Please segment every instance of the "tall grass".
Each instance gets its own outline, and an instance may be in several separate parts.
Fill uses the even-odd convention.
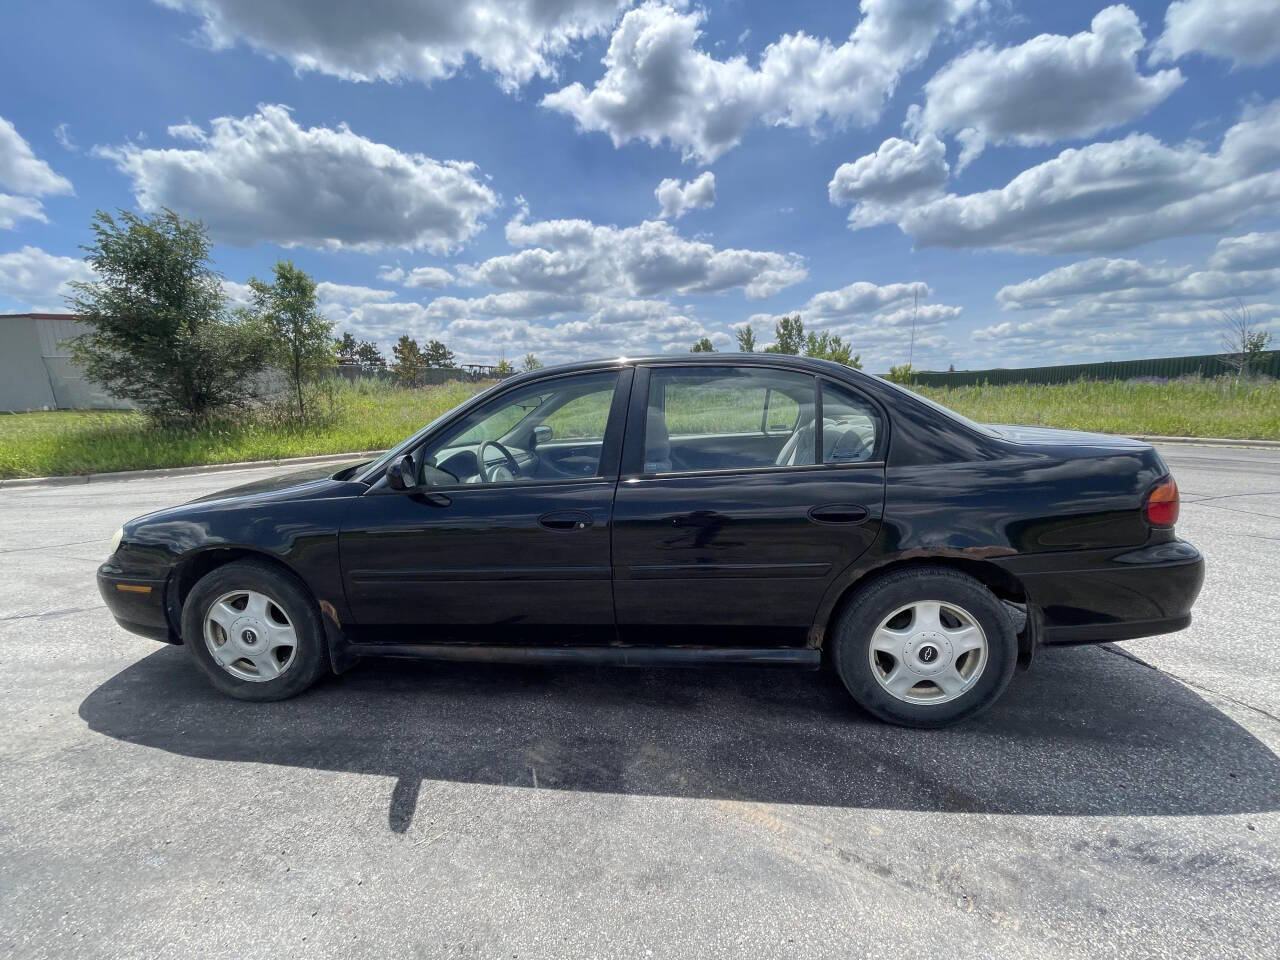
[[[304,427],[277,411],[265,410],[251,417],[219,419],[200,427],[160,427],[136,413],[67,411],[0,416],[0,478],[76,474],[156,467],[184,466],[387,448],[476,392],[480,385],[455,383],[409,391],[376,381],[335,382],[320,405],[325,415]],[[1051,386],[1006,385],[919,389],[925,395],[980,422],[1043,425],[1133,435],[1147,434],[1280,440],[1280,382],[1267,380],[1237,385],[1229,380],[1186,379],[1166,383],[1085,381]],[[720,413],[726,428],[759,429],[758,413],[744,410],[715,411],[715,397],[688,398],[674,403],[675,420],[706,424],[710,413]],[[595,410],[588,402],[581,411],[566,411],[557,433],[587,436],[597,429],[605,410]]]

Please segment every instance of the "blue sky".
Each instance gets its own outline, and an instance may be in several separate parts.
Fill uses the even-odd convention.
[[[321,280],[324,309],[342,328],[387,345],[402,333],[445,339],[464,360],[518,359],[531,350],[545,360],[686,349],[702,335],[729,349],[737,326],[749,321],[766,344],[776,315],[800,309],[808,325],[841,332],[874,371],[907,359],[915,311],[917,368],[969,368],[1217,351],[1220,307],[1243,300],[1259,323],[1280,332],[1280,23],[1273,0],[1187,0],[1119,6],[936,0],[867,0],[862,4],[618,3],[613,0],[379,0],[126,0],[108,5],[49,0],[5,5],[0,21],[0,312],[60,308],[66,281],[86,276],[80,253],[94,209],[171,207],[209,223],[230,299],[242,298],[244,281],[287,256]]]

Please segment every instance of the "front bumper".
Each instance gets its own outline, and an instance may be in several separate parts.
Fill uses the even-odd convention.
[[[1133,550],[1084,551],[1021,555],[1002,564],[1020,580],[1026,590],[1028,602],[1040,609],[1044,620],[1043,640],[1049,644],[1101,643],[1162,634],[1184,629],[1191,623],[1191,609],[1201,589],[1204,577],[1204,558],[1194,546],[1183,541],[1174,540]]]
[[[181,643],[180,639],[170,625],[165,608],[165,580],[142,579],[122,576],[107,563],[97,571],[97,582],[101,596],[117,623],[126,630],[152,639],[170,643]]]

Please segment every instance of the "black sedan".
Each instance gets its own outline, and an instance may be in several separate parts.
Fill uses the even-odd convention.
[[[1200,552],[1175,536],[1178,489],[1156,450],[1144,443],[1112,436],[973,423],[904,389],[833,363],[779,355],[716,355],[579,363],[507,379],[451,411],[379,459],[331,473],[302,473],[244,486],[126,523],[98,574],[99,590],[124,628],[169,643],[183,643],[217,689],[248,701],[284,699],[367,656],[502,662],[675,665],[747,663],[818,667],[826,657],[858,704],[887,721],[935,727],[973,715],[998,699],[1018,666],[1028,667],[1038,645],[1114,641],[1183,629],[1204,578]]]

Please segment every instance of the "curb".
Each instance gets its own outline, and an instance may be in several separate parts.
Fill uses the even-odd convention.
[[[350,462],[377,457],[386,451],[356,451],[340,454],[326,454],[301,457],[168,468],[159,468],[80,475],[5,479],[0,481],[0,488],[82,485],[90,483],[240,471],[276,467],[315,465]]]
[[[90,483],[226,472],[298,465],[350,462],[379,456],[386,451],[374,450],[255,461],[239,462],[170,468],[161,468],[80,475],[5,479],[0,481],[0,488],[82,485]],[[1205,438],[1151,435],[1134,435],[1133,439],[1151,443],[1217,447],[1229,447],[1280,451],[1280,441],[1224,438]]]

